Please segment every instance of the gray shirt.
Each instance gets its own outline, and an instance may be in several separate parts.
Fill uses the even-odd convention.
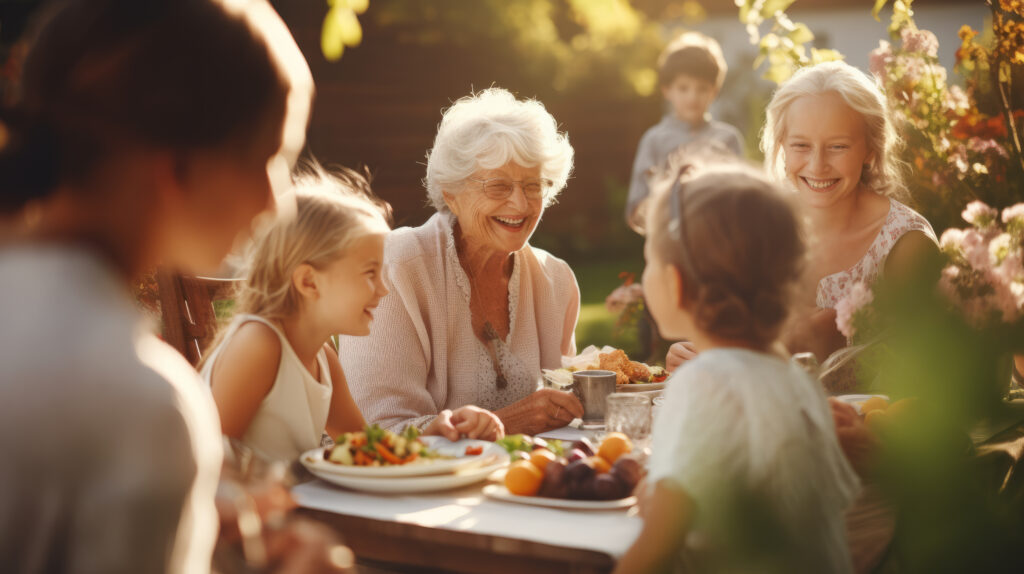
[[[641,138],[634,161],[625,215],[627,222],[633,225],[638,206],[649,194],[648,179],[652,169],[663,164],[671,152],[682,146],[703,142],[717,142],[724,145],[735,154],[742,157],[744,144],[742,136],[738,129],[729,124],[713,120],[696,127],[675,117],[671,114],[666,114],[659,123],[649,128]]]
[[[0,419],[0,572],[129,573],[208,573],[218,525],[214,499],[222,455],[219,423],[212,399],[185,358],[146,330],[123,282],[101,258],[86,250],[61,245],[9,247],[0,251]]]

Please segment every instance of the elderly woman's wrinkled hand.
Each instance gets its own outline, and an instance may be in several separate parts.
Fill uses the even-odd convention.
[[[540,389],[523,399],[495,412],[503,421],[507,434],[534,434],[568,425],[572,420],[583,416],[583,406],[575,396],[569,393],[553,389]]]
[[[493,412],[471,405],[458,408],[454,410],[444,409],[438,415],[423,431],[425,435],[440,435],[452,441],[456,441],[463,437],[492,441],[502,438],[505,434],[503,421]]]
[[[452,413],[451,422],[459,433],[467,438],[493,441],[503,438],[505,434],[503,423],[497,415],[491,411],[470,405],[455,409]]]

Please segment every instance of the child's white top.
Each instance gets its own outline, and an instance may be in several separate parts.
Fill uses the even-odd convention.
[[[204,381],[210,386],[212,371],[221,352],[244,323],[254,321],[270,327],[277,335],[281,343],[281,358],[273,385],[261,404],[243,438],[244,443],[271,458],[283,460],[294,460],[307,450],[319,447],[325,430],[331,402],[333,387],[325,350],[321,348],[317,356],[322,381],[317,381],[305,367],[282,332],[271,322],[257,315],[239,314],[231,323],[223,340],[212,353],[201,372]]]
[[[741,500],[736,494],[753,494],[775,522],[771,534],[787,537],[796,547],[781,558],[791,571],[843,573],[852,571],[844,527],[844,512],[859,491],[859,481],[839,447],[829,407],[822,389],[797,366],[774,356],[742,349],[713,349],[704,352],[674,373],[667,387],[666,398],[655,425],[648,480],[652,484],[665,477],[677,482],[695,502],[694,532],[708,534],[724,558],[738,555],[727,540],[715,539],[716,522],[730,516],[730,506]],[[753,508],[741,501],[734,518],[750,522]]]

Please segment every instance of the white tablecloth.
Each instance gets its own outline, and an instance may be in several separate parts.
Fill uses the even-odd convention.
[[[354,492],[338,488],[319,480],[295,486],[292,492],[299,505],[307,508],[373,519],[413,524],[422,526],[526,540],[562,547],[583,549],[605,553],[616,559],[622,556],[640,533],[641,523],[634,510],[602,511],[567,510],[530,506],[486,498],[481,492],[483,483],[456,490],[433,493],[401,495],[379,495]]]

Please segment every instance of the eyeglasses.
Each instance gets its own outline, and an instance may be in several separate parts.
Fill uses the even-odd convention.
[[[516,184],[520,186],[524,194],[527,199],[537,199],[542,197],[547,191],[553,187],[553,181],[543,178],[533,178],[521,180],[513,180],[506,178],[493,178],[487,179],[467,178],[473,181],[480,183],[483,191],[486,196],[492,199],[500,200],[507,199],[513,191]]]

